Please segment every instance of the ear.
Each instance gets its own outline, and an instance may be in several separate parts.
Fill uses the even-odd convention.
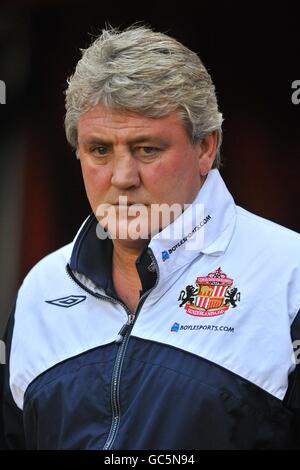
[[[205,177],[211,169],[216,156],[217,147],[218,143],[218,135],[217,131],[213,131],[213,132],[204,137],[200,142],[196,144],[198,153],[199,163],[200,176]]]

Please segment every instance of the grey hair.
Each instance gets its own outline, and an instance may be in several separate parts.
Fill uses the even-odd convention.
[[[102,34],[86,49],[81,49],[82,57],[78,62],[73,75],[68,80],[68,87],[66,91],[66,105],[65,128],[67,140],[77,150],[77,125],[80,115],[97,104],[101,104],[107,107],[135,113],[154,118],[163,117],[174,111],[178,112],[192,142],[195,143],[214,131],[217,131],[218,141],[216,157],[212,167],[219,168],[221,164],[220,150],[222,139],[222,114],[219,112],[215,90],[211,77],[198,55],[170,36],[153,30],[146,26],[134,26],[121,31],[112,27],[102,30]]]

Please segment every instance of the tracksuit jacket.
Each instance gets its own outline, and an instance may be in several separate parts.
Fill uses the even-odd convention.
[[[13,449],[132,449],[273,449],[300,448],[299,425],[299,376],[297,351],[300,345],[300,237],[297,233],[255,215],[237,206],[217,169],[212,169],[193,204],[172,223],[152,238],[136,263],[142,286],[138,308],[133,316],[114,290],[111,272],[112,240],[99,238],[97,222],[93,214],[85,221],[73,242],[42,259],[28,274],[18,292],[14,310],[9,319],[5,337],[7,349],[6,366],[1,365],[2,389],[1,420],[3,447]]]

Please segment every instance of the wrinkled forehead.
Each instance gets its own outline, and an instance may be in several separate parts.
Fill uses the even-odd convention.
[[[163,117],[150,117],[124,110],[110,109],[98,104],[82,114],[79,118],[78,123],[78,141],[79,145],[92,137],[92,136],[101,138],[112,139],[117,136],[122,138],[144,141],[148,138],[157,138],[166,139],[175,133],[173,132],[187,134],[177,110]]]

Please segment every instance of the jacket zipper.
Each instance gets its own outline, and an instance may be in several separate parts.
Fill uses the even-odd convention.
[[[110,301],[116,304],[118,303],[123,306],[128,316],[128,320],[121,328],[115,341],[119,348],[116,358],[113,370],[111,388],[112,421],[110,432],[102,450],[107,450],[111,449],[116,437],[120,422],[121,415],[119,395],[120,381],[122,368],[130,336],[131,331],[141,309],[146,299],[151,292],[157,285],[159,281],[159,271],[157,262],[150,248],[149,250],[149,254],[152,261],[154,263],[157,275],[156,283],[147,293],[143,294],[138,304],[135,314],[132,314],[124,303],[111,297],[101,295],[94,292],[86,287],[79,281],[76,278],[73,274],[69,265],[67,265],[67,273],[72,280],[87,292],[96,297],[103,300]]]

